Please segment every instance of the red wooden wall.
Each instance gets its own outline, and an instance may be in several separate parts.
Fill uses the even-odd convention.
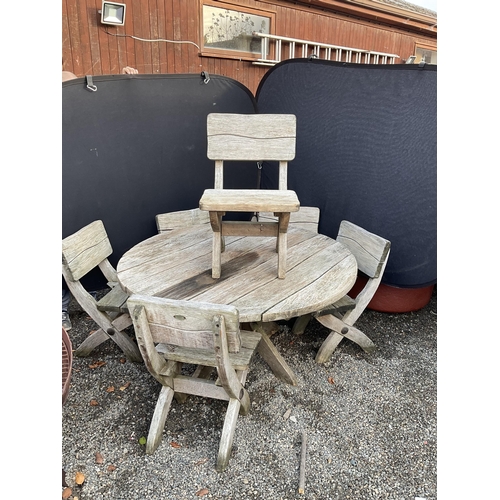
[[[120,0],[127,5],[125,26],[120,27],[100,24],[101,0],[62,0],[62,45],[63,69],[74,73],[78,76],[90,75],[119,74],[124,66],[136,67],[141,74],[176,73],[198,73],[202,71],[227,76],[241,82],[254,93],[262,77],[269,68],[254,65],[244,60],[200,56],[197,46],[187,43],[169,43],[162,41],[151,42],[139,40],[157,40],[190,41],[201,46],[200,19],[202,0]],[[416,32],[357,18],[341,12],[326,11],[312,5],[296,4],[279,0],[235,0],[228,3],[276,12],[276,24],[274,33],[278,35],[363,49],[398,54],[402,60],[415,53],[415,43],[436,49],[436,33]]]

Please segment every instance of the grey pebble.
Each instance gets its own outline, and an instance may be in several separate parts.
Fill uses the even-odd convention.
[[[204,498],[240,500],[246,498],[324,500],[437,499],[436,443],[437,439],[437,294],[435,290],[430,303],[418,312],[392,314],[366,310],[355,324],[376,343],[377,351],[369,356],[346,338],[342,341],[329,361],[323,365],[316,364],[313,358],[329,332],[317,322],[311,322],[302,336],[294,336],[291,331],[292,322],[279,322],[280,330],[270,338],[297,376],[299,385],[293,388],[277,379],[259,355],[255,355],[246,383],[252,402],[250,413],[238,417],[232,456],[225,472],[216,473],[215,464],[226,406],[225,402],[191,397],[181,406],[174,400],[159,447],[153,455],[147,455],[139,439],[146,436],[161,386],[141,364],[120,361],[124,354],[111,341],[101,345],[87,358],[74,358],[69,396],[62,408],[62,463],[68,485],[79,500],[134,500],[195,499],[198,491],[206,488],[209,492]],[[69,310],[73,327],[69,333],[74,349],[96,326],[73,300]],[[301,437],[303,430],[308,434],[304,495],[298,495]],[[74,486],[77,471],[85,475],[83,486]],[[90,369],[89,365],[98,360],[106,362],[102,367]],[[102,465],[95,462],[97,451],[104,457]],[[90,406],[91,399],[99,401],[97,406]],[[105,391],[110,386],[116,387],[114,392]],[[181,444],[175,449],[170,442]],[[119,391],[129,381],[129,387]]]

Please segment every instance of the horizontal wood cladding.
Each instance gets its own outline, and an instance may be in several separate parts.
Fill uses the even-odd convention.
[[[62,0],[62,45],[63,69],[74,73],[78,76],[110,74],[118,74],[126,66],[137,68],[140,74],[181,73],[200,73],[204,71],[229,77],[239,81],[255,93],[261,79],[269,68],[253,65],[250,60],[201,56],[201,10],[204,0],[120,0],[127,5],[125,26],[101,25],[99,12],[103,0]],[[231,1],[225,0],[224,4],[231,4],[236,11],[241,6],[274,12],[276,21],[270,32],[276,35],[395,54],[403,60],[415,53],[415,45],[437,46],[435,33],[413,34],[398,26],[392,27],[365,19],[357,19],[342,13],[327,12],[315,6],[296,5],[290,2],[266,0],[245,0]]]

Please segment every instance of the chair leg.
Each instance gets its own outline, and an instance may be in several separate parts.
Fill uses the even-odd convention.
[[[286,277],[286,271],[287,249],[287,232],[283,233],[278,233],[278,278],[283,279]]]
[[[109,329],[107,333],[112,340],[120,347],[126,356],[130,361],[137,362],[142,362],[143,360],[142,356],[137,345],[126,333],[122,331]]]
[[[327,362],[330,358],[333,352],[343,338],[343,336],[334,331],[332,331],[327,338],[323,343],[320,348],[317,354],[315,359],[316,363],[321,364]]]
[[[109,339],[109,335],[101,328],[87,337],[74,352],[74,355],[80,357],[86,357],[98,346],[104,342]]]
[[[106,332],[101,328],[100,328],[92,334],[87,337],[74,352],[75,356],[82,357],[86,357],[97,347],[104,342],[109,339],[113,340],[122,350],[129,360],[135,362],[142,362],[143,360],[137,345],[127,334],[119,329],[126,320],[120,317],[113,321],[111,325],[115,326],[115,320],[117,323],[116,328],[110,329]]]
[[[303,334],[306,328],[309,323],[312,316],[312,314],[306,314],[297,318],[296,319],[292,328],[292,333],[299,335]]]
[[[368,336],[358,329],[352,326],[346,325],[348,331],[343,333],[345,337],[359,345],[366,353],[370,354],[376,350],[376,346],[371,340]]]
[[[220,278],[221,272],[221,263],[222,241],[222,232],[213,232],[212,259],[212,278]]]
[[[230,399],[225,418],[220,443],[216,467],[217,472],[223,472],[226,468],[228,464],[232,448],[237,419],[240,411],[240,402],[236,399]]]
[[[316,357],[316,363],[323,363],[327,361],[344,336],[359,345],[366,353],[372,353],[376,348],[375,344],[361,331],[353,326],[346,323],[340,319],[330,314],[322,316],[316,318],[322,325],[330,329],[332,331],[320,348]]]
[[[150,426],[146,446],[146,454],[153,454],[157,448],[161,439],[165,424],[170,408],[173,396],[174,396],[174,390],[167,386],[162,386],[161,392],[160,392]]]
[[[273,344],[267,335],[264,332],[257,348],[259,354],[269,366],[277,378],[278,378],[291,385],[296,386],[298,383],[296,376]]]

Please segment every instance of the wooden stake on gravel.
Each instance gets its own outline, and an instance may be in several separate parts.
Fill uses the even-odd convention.
[[[299,483],[298,494],[304,494],[305,480],[305,472],[306,452],[306,448],[307,436],[305,431],[303,431],[302,436],[302,442],[301,455],[300,468]]]

